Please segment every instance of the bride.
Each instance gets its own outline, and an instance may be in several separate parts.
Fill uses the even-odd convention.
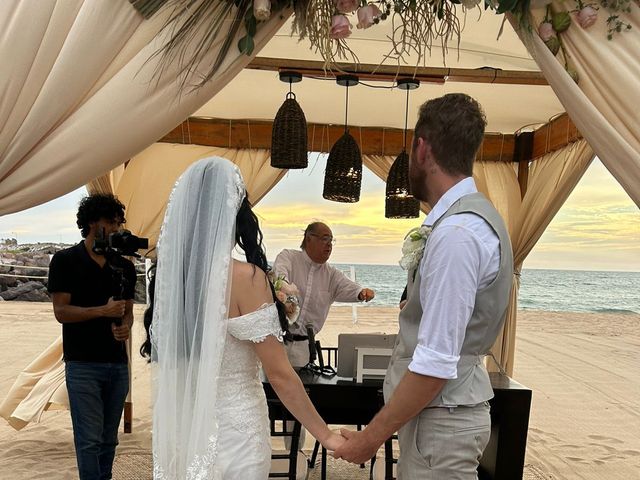
[[[283,345],[283,336],[287,329],[284,306],[275,300],[274,290],[265,273],[267,263],[257,218],[252,212],[238,167],[223,158],[210,158],[195,163],[179,178],[170,200],[159,240],[153,317],[150,335],[152,359],[157,359],[153,424],[154,480],[221,479],[263,480],[269,476],[271,450],[268,414],[264,390],[258,374],[260,362],[276,393],[290,412],[329,450],[334,450],[345,439],[331,432],[310,401],[299,378],[288,362]],[[247,261],[242,263],[231,257],[234,246],[243,251]]]

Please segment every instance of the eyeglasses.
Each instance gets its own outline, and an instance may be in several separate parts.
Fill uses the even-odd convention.
[[[334,245],[336,244],[336,240],[333,236],[327,235],[319,235],[311,232],[307,233],[312,236],[320,239],[323,243],[328,244]]]

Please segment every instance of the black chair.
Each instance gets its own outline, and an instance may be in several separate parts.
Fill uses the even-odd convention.
[[[316,349],[320,371],[324,370],[328,367],[335,370],[337,367],[337,363],[338,347],[322,347],[319,341],[316,341]],[[312,455],[308,462],[309,468],[315,468],[317,457],[320,445],[320,441],[316,440],[312,454]],[[327,451],[323,446],[322,449],[321,457],[322,463],[322,478],[325,478],[326,472],[326,457]]]
[[[273,437],[290,437],[291,441],[291,445],[289,451],[285,451],[279,452],[273,451],[271,456],[273,465],[273,460],[284,460],[288,461],[288,470],[285,472],[270,472],[269,478],[286,478],[290,480],[296,480],[298,473],[298,455],[301,424],[290,413],[278,398],[267,398],[271,435]],[[293,422],[293,428],[289,431],[287,427],[287,422]]]
[[[315,342],[318,361],[319,365],[317,369],[319,374],[326,375],[335,375],[338,361],[338,347],[322,347],[319,341]],[[312,455],[308,462],[309,468],[314,468],[317,460],[317,456],[320,446],[320,442],[316,440],[312,454]],[[321,457],[321,478],[324,480],[326,477],[326,459],[327,453],[326,449],[322,446]],[[358,431],[362,430],[362,425],[356,425]],[[361,464],[359,468],[365,468],[365,464]]]
[[[385,480],[396,480],[394,469],[398,461],[394,456],[393,442],[398,440],[398,436],[397,432],[384,442],[384,475],[382,478]],[[375,480],[380,478],[379,474],[374,476],[374,469],[377,457],[374,456],[371,462],[370,475],[370,480]],[[382,389],[377,393],[379,394],[380,408],[384,407],[384,399]]]

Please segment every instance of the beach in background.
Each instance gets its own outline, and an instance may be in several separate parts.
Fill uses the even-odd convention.
[[[640,313],[640,272],[594,271],[568,270],[522,269],[521,280],[518,303],[520,309],[547,311],[611,313]],[[369,265],[359,264],[355,265],[333,264],[349,276],[353,268],[357,282],[376,291],[376,297],[368,306],[396,306],[407,280],[407,273],[397,265]]]
[[[640,361],[640,315],[629,313],[577,313],[524,310],[519,312],[514,378],[533,390],[533,396],[526,462],[550,479],[625,480],[638,477],[640,469],[640,377],[637,372]],[[29,425],[19,432],[12,429],[4,420],[0,420],[0,479],[31,480],[64,480],[77,479],[70,418],[67,411],[44,412],[41,423]],[[53,317],[51,305],[47,303],[1,302],[0,307],[0,344],[4,347],[0,369],[0,397],[4,398],[18,373],[50,344],[59,335],[60,327]],[[133,433],[120,435],[119,454],[151,453],[151,367],[134,351],[133,358]],[[352,307],[334,307],[319,338],[325,346],[335,345],[340,332],[380,332],[395,333],[397,329],[397,307],[357,307],[358,324],[353,324]],[[135,307],[137,322],[134,331],[134,346],[136,350],[143,338],[141,323],[142,304]],[[309,440],[304,448],[311,449],[313,445]]]

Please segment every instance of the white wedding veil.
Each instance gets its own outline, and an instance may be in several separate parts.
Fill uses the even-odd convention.
[[[196,162],[179,178],[170,199],[159,239],[154,308],[151,331],[152,343],[152,357],[157,358],[152,436],[155,480],[218,479],[215,470],[218,435],[218,421],[216,413],[217,383],[225,343],[229,294],[231,253],[235,245],[235,226],[236,216],[245,193],[245,188],[238,168],[226,159],[214,157]]]

